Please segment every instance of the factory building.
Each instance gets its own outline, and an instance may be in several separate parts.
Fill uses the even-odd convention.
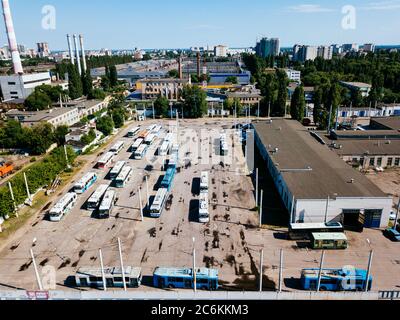
[[[185,85],[189,84],[189,80],[181,79],[165,78],[167,79],[149,79],[139,80],[136,84],[136,88],[141,91],[143,101],[144,100],[152,100],[156,99],[160,96],[166,97],[170,100],[179,100],[181,96],[181,93]]]
[[[254,123],[256,145],[265,162],[283,202],[290,215],[289,223],[320,223],[334,221],[339,221],[349,228],[357,226],[361,223],[365,227],[387,227],[393,201],[392,197],[387,195],[358,171],[349,166],[329,150],[325,144],[321,144],[314,136],[297,121],[281,119],[274,119],[270,121]]]

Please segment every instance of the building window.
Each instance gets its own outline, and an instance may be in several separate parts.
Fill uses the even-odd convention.
[[[400,158],[396,158],[395,161],[395,166],[399,166],[400,164]]]
[[[370,166],[374,166],[375,164],[375,158],[370,158],[370,163],[369,161]]]
[[[16,85],[16,82],[8,82],[8,85]]]
[[[387,166],[392,166],[393,162],[393,158],[391,157],[389,157],[387,161]]]
[[[379,157],[377,160],[377,166],[381,166],[382,164],[382,157]]]

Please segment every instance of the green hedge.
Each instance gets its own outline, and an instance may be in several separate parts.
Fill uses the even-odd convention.
[[[63,147],[59,147],[41,161],[33,165],[28,169],[19,173],[10,180],[12,185],[15,199],[17,205],[23,204],[28,197],[25,186],[23,172],[25,172],[27,177],[29,188],[31,194],[35,193],[38,189],[50,184],[59,173],[66,169],[67,164]],[[13,204],[7,183],[0,188],[0,216],[4,216],[8,214],[10,217],[13,213]],[[76,157],[76,155],[72,148],[68,147],[67,150],[69,160],[71,164]]]

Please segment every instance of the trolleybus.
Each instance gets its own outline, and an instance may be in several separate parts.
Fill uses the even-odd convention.
[[[153,274],[153,283],[154,287],[161,288],[176,288],[189,289],[194,287],[194,279],[196,279],[196,288],[203,290],[218,290],[218,270],[215,269],[203,268],[196,269],[195,276],[194,278],[193,268],[177,268],[157,267]]]
[[[56,222],[60,221],[65,214],[66,214],[75,206],[77,198],[77,194],[75,193],[68,193],[62,197],[57,203],[49,212],[49,217],[50,221]]]
[[[85,267],[79,268],[75,275],[75,283],[77,287],[82,287],[103,288],[104,285],[103,280],[103,272],[105,277],[106,287],[109,288],[123,288],[123,277],[124,276],[126,280],[126,286],[130,288],[136,288],[141,285],[142,277],[141,268],[129,266],[124,267],[123,275],[122,277],[121,267],[106,267],[102,270],[101,268],[91,267]]]
[[[117,178],[115,180],[115,185],[117,188],[121,188],[125,187],[126,183],[130,180],[131,174],[132,176],[133,171],[132,167],[128,166],[124,166]]]
[[[110,165],[114,158],[115,154],[112,152],[108,152],[102,156],[98,161],[97,164],[97,168],[99,169],[103,169],[108,166]]]
[[[125,166],[126,162],[124,161],[118,161],[115,165],[111,170],[109,176],[111,180],[115,180],[120,173],[124,166]]]
[[[312,249],[346,249],[348,245],[348,241],[346,236],[345,233],[339,232],[325,232],[321,233],[312,233],[311,236],[311,241],[310,239]]]
[[[95,210],[98,208],[103,197],[109,187],[109,186],[105,184],[101,184],[96,190],[87,201],[86,206],[87,209],[90,210]]]
[[[309,240],[312,233],[333,232],[344,232],[344,226],[339,222],[333,221],[326,223],[291,223],[289,227],[289,239],[294,240]]]
[[[101,218],[107,218],[111,215],[112,211],[115,201],[116,193],[113,189],[108,189],[103,198],[99,207],[98,213],[98,217]]]
[[[148,145],[152,145],[156,140],[156,134],[152,133],[150,133],[146,138],[144,141],[144,143]]]
[[[133,138],[135,135],[140,129],[140,127],[135,127],[129,130],[127,135],[129,138]]]
[[[208,172],[206,171],[202,172],[201,171],[200,188],[200,192],[208,191],[209,185],[209,179]]]
[[[141,138],[137,138],[131,147],[131,152],[133,152],[134,153],[142,144],[144,140]]]
[[[136,160],[140,160],[144,158],[148,149],[148,145],[144,144],[143,144],[135,151],[134,156],[134,157]]]
[[[209,214],[209,213],[208,192],[203,192],[200,194],[199,207],[199,222],[202,223],[207,223],[210,221]]]
[[[164,177],[161,183],[161,188],[165,188],[169,191],[171,190],[175,174],[176,170],[172,168],[168,168]]]
[[[97,177],[96,173],[92,172],[90,172],[86,174],[74,185],[74,192],[78,194],[82,194],[86,191],[96,182],[97,178]]]
[[[119,141],[111,147],[110,152],[114,152],[112,153],[117,154],[122,151],[123,148],[125,144],[123,141]]]
[[[165,156],[167,155],[169,151],[171,146],[171,142],[169,141],[165,141],[164,139],[164,141],[160,147],[159,148],[159,155],[161,156]]]
[[[156,218],[160,217],[164,208],[166,200],[167,200],[168,190],[165,188],[159,188],[153,202],[150,208],[150,215],[151,217]]]

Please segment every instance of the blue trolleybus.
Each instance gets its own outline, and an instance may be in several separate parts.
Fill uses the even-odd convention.
[[[346,268],[344,267],[339,269],[322,269],[320,287],[320,291],[361,291],[365,290],[367,283],[367,271],[365,270],[353,268]],[[317,268],[313,268],[311,269],[303,269],[301,273],[301,285],[303,290],[316,290],[318,285],[319,269]],[[368,291],[371,290],[372,282],[372,277],[370,274],[368,284]]]
[[[154,287],[159,288],[177,288],[188,289],[193,288],[194,278],[192,268],[175,268],[157,267],[153,274],[153,283]],[[218,290],[218,270],[214,269],[200,268],[196,270],[196,288],[203,290]]]
[[[161,183],[161,188],[164,188],[170,191],[172,187],[173,181],[175,174],[176,170],[173,168],[168,168],[164,177]]]

